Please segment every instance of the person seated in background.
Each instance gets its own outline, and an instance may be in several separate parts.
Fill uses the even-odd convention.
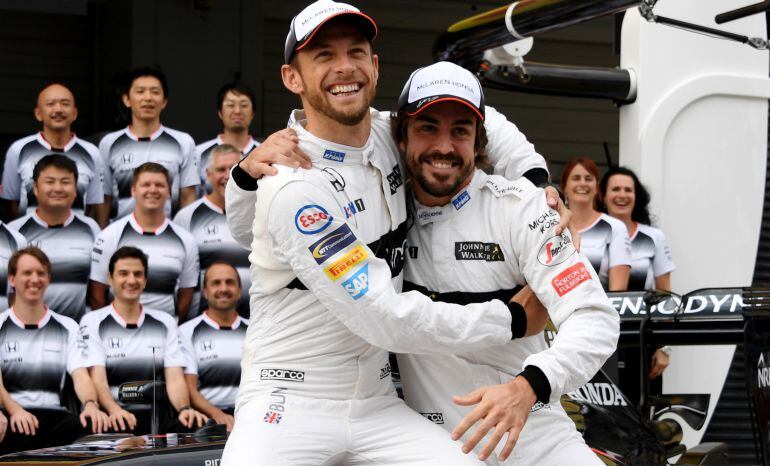
[[[85,428],[90,419],[92,433],[100,433],[108,428],[107,415],[99,409],[96,389],[89,375],[77,323],[69,317],[60,315],[47,307],[43,298],[51,280],[51,264],[47,256],[37,247],[26,247],[15,252],[8,261],[9,280],[15,291],[15,301],[12,307],[0,314],[0,370],[3,375],[3,388],[0,392],[0,400],[10,419],[11,428],[0,448],[0,453],[41,448],[67,444],[88,433]],[[83,407],[78,416],[65,409],[61,395],[67,373],[71,376],[76,396]]]
[[[201,185],[205,193],[211,193],[212,187],[206,173],[208,161],[213,149],[223,144],[233,145],[243,157],[260,144],[249,134],[249,128],[253,119],[256,106],[256,97],[252,89],[242,82],[234,81],[225,84],[218,90],[216,103],[217,114],[222,123],[223,131],[215,138],[197,145],[196,150],[198,157]]]
[[[236,304],[242,292],[241,282],[237,269],[227,262],[217,261],[209,266],[204,274],[203,293],[209,307],[202,315],[180,326],[183,347],[189,359],[185,369],[185,376],[191,396],[192,406],[212,419],[218,424],[225,424],[228,431],[232,430],[235,400],[240,380],[241,369],[240,364],[243,351],[243,342],[249,321],[239,316],[236,310]]]
[[[131,112],[131,122],[128,127],[105,135],[100,142],[99,149],[105,169],[105,185],[109,187],[105,193],[105,204],[112,212],[114,218],[121,218],[131,213],[134,208],[134,202],[131,191],[134,169],[147,162],[155,162],[164,166],[169,174],[170,203],[166,205],[168,215],[195,200],[200,182],[198,171],[198,160],[193,139],[189,134],[165,127],[161,123],[161,114],[168,104],[169,91],[165,75],[157,68],[141,67],[133,70],[128,74],[122,96],[123,103]]]
[[[11,145],[6,154],[0,196],[7,204],[12,219],[33,212],[38,203],[33,192],[33,169],[41,158],[51,153],[61,153],[76,163],[78,175],[77,194],[72,208],[79,213],[85,213],[95,219],[102,227],[106,226],[108,219],[106,215],[102,216],[104,197],[104,167],[98,149],[92,144],[77,137],[72,131],[72,126],[78,115],[78,111],[73,93],[63,84],[53,83],[42,89],[38,96],[34,112],[35,117],[42,125],[42,131],[18,140]]]
[[[601,180],[600,187],[607,213],[611,216],[623,222],[629,233],[632,263],[629,278],[628,290],[633,291],[650,290],[654,289],[666,291],[671,291],[670,276],[675,267],[664,233],[659,229],[651,226],[651,220],[648,208],[651,196],[633,171],[624,167],[611,167]],[[638,399],[639,385],[639,362],[638,349],[625,349],[624,364],[620,371],[620,383],[626,393],[633,399]],[[648,377],[653,381],[661,376],[668,365],[671,348],[665,345],[654,352]]]
[[[190,306],[199,275],[198,250],[191,234],[183,228],[169,221],[164,212],[164,207],[169,197],[170,178],[165,168],[160,164],[149,162],[139,166],[134,172],[131,185],[131,192],[135,205],[133,213],[114,222],[99,234],[94,244],[88,294],[89,303],[92,309],[98,309],[107,305],[109,288],[108,263],[113,253],[121,247],[129,245],[140,248],[148,254],[150,265],[146,292],[141,295],[141,304],[165,312],[183,321]]]
[[[176,321],[168,313],[142,306],[141,296],[148,281],[148,258],[140,249],[125,245],[110,255],[108,266],[109,283],[115,297],[111,304],[100,309],[87,313],[80,322],[80,327],[86,347],[84,356],[97,389],[99,401],[108,413],[112,428],[119,431],[130,430],[137,434],[148,434],[151,430],[152,408],[132,407],[128,409],[117,402],[119,385],[128,381],[165,380],[168,399],[178,413],[177,419],[180,425],[186,428],[203,425],[208,418],[191,407],[189,395],[183,372],[186,360],[181,346]],[[165,428],[175,427],[167,422]]]
[[[87,283],[91,265],[91,251],[95,239],[101,230],[95,221],[72,209],[77,194],[76,190],[78,173],[76,164],[64,155],[50,154],[40,159],[33,169],[33,191],[39,205],[34,211],[10,223],[9,227],[19,231],[26,239],[29,244],[33,244],[46,253],[52,263],[51,284],[46,292],[45,302],[59,313],[78,321],[85,312]]]
[[[206,166],[206,176],[212,189],[210,193],[179,211],[173,221],[189,231],[195,238],[199,253],[199,262],[201,270],[201,289],[203,282],[202,278],[209,266],[216,261],[226,261],[237,269],[242,286],[242,292],[238,301],[238,312],[246,318],[249,314],[248,290],[251,283],[249,269],[248,250],[240,246],[232,237],[225,213],[225,189],[230,176],[230,169],[240,161],[240,152],[233,145],[221,144],[212,150]],[[206,307],[205,298],[197,307],[194,299],[189,317],[198,315]]]
[[[580,251],[584,253],[599,276],[605,291],[624,291],[628,285],[631,256],[628,232],[623,222],[597,210],[599,191],[599,169],[591,159],[580,157],[571,160],[566,164],[561,179],[561,188],[566,198],[568,207],[572,212],[571,226],[578,230],[580,238]]]
[[[23,235],[0,220],[0,312],[6,310],[12,300],[13,291],[8,282],[8,268],[9,260],[15,252],[26,247],[27,242]]]

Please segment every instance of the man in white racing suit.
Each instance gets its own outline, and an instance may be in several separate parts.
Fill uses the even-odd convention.
[[[277,176],[261,180],[257,197],[255,180],[239,167],[234,168],[226,193],[228,221],[235,239],[251,249],[251,323],[246,337],[235,425],[222,458],[224,464],[319,464],[370,462],[385,464],[477,464],[474,458],[461,455],[446,433],[407,408],[394,394],[386,349],[402,351],[460,352],[504,344],[525,331],[522,307],[495,301],[467,306],[434,303],[418,293],[399,294],[407,225],[403,170],[396,147],[390,135],[389,116],[369,109],[377,76],[377,57],[371,54],[370,42],[377,30],[372,20],[348,5],[321,0],[304,10],[292,21],[282,73],[285,86],[302,97],[306,117],[293,125],[302,151],[310,156],[314,166],[310,171],[279,167]],[[506,151],[506,141],[525,150],[510,150],[511,156],[522,156],[514,168],[501,162],[502,171],[521,176],[515,171],[544,166],[542,158],[520,141],[524,137],[500,115],[497,123],[508,132],[496,140],[501,153]],[[256,152],[271,147],[271,136]]]
[[[549,349],[542,333],[500,346],[456,354],[399,354],[399,365],[406,403],[428,418],[450,430],[467,415],[471,409],[452,402],[452,396],[477,391],[458,400],[464,405],[489,402],[497,397],[509,396],[512,404],[507,415],[517,415],[526,422],[508,464],[537,465],[584,465],[603,464],[588,448],[559,403],[559,396],[586,384],[615,349],[619,333],[618,316],[603,291],[596,273],[583,255],[575,251],[569,233],[555,234],[558,215],[549,210],[543,191],[524,178],[513,181],[485,173],[476,166],[484,162],[476,142],[483,137],[484,108],[482,87],[469,71],[445,61],[415,71],[404,88],[393,123],[394,133],[404,154],[414,196],[415,224],[409,231],[404,289],[418,290],[438,301],[461,303],[484,302],[495,296],[510,296],[516,287],[528,283],[560,331]],[[479,441],[490,428],[486,419],[469,438]],[[505,459],[516,440],[514,431],[500,452],[500,459]],[[496,412],[484,412],[480,404],[477,416],[494,419]],[[501,436],[506,432],[491,426],[490,435]],[[493,455],[489,464],[499,464]]]

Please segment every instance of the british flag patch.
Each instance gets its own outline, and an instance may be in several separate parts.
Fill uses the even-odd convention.
[[[282,415],[278,413],[272,411],[268,411],[265,415],[263,420],[267,423],[274,424],[279,424],[282,418]]]

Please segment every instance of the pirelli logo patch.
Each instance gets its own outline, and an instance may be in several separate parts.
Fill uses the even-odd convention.
[[[359,244],[323,270],[332,281],[336,281],[354,267],[368,259],[368,254],[362,245]]]
[[[583,263],[578,263],[566,269],[552,279],[551,284],[560,297],[565,295],[584,282],[591,279],[591,276]]]

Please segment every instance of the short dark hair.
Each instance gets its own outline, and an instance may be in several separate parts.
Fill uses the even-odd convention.
[[[41,158],[35,165],[33,169],[33,182],[37,182],[40,175],[44,170],[50,167],[54,167],[68,172],[72,174],[76,182],[78,178],[78,171],[76,163],[65,155],[52,153]]]
[[[143,66],[132,69],[127,75],[123,91],[123,95],[128,95],[131,87],[136,79],[143,77],[154,77],[160,82],[163,92],[165,98],[168,99],[169,93],[167,79],[165,75],[159,67],[147,66]]]
[[[650,194],[633,171],[625,167],[619,166],[614,166],[609,169],[602,178],[599,186],[599,190],[602,195],[603,200],[606,199],[608,184],[610,178],[615,175],[623,175],[628,176],[634,181],[635,201],[631,216],[633,221],[648,225],[652,223],[648,207],[651,199]],[[603,201],[600,210],[607,212],[606,206]]]
[[[217,110],[220,111],[222,107],[225,97],[228,92],[232,92],[236,94],[244,95],[249,98],[249,99],[256,112],[256,96],[253,90],[249,86],[242,82],[238,81],[233,81],[225,84],[218,91],[216,99]]]
[[[167,182],[170,191],[171,185],[170,176],[168,170],[164,166],[154,162],[145,162],[136,168],[133,174],[131,186],[135,186],[141,174],[146,173],[158,173],[163,174]]]
[[[242,284],[240,276],[238,272],[237,268],[230,263],[226,261],[222,260],[216,260],[209,265],[204,273],[203,282],[204,289],[207,283],[209,270],[216,265],[222,265],[230,267],[235,273],[237,281],[239,287],[242,288]]]
[[[148,259],[146,254],[141,249],[131,246],[122,246],[114,252],[109,261],[108,268],[110,277],[114,273],[115,265],[118,260],[130,258],[137,259],[142,263],[146,276],[148,272]]]
[[[484,170],[491,168],[489,158],[486,152],[486,148],[488,141],[487,133],[483,120],[477,118],[476,132],[474,142],[475,160],[475,167]],[[407,132],[408,121],[411,116],[401,110],[396,112],[391,112],[391,118],[390,122],[392,135],[397,144],[404,143],[405,146],[408,141]]]
[[[46,270],[50,276],[52,267],[49,257],[39,248],[34,246],[28,246],[14,252],[11,256],[8,263],[8,276],[15,276],[18,270],[18,262],[21,257],[25,255],[28,255],[38,260]]]

